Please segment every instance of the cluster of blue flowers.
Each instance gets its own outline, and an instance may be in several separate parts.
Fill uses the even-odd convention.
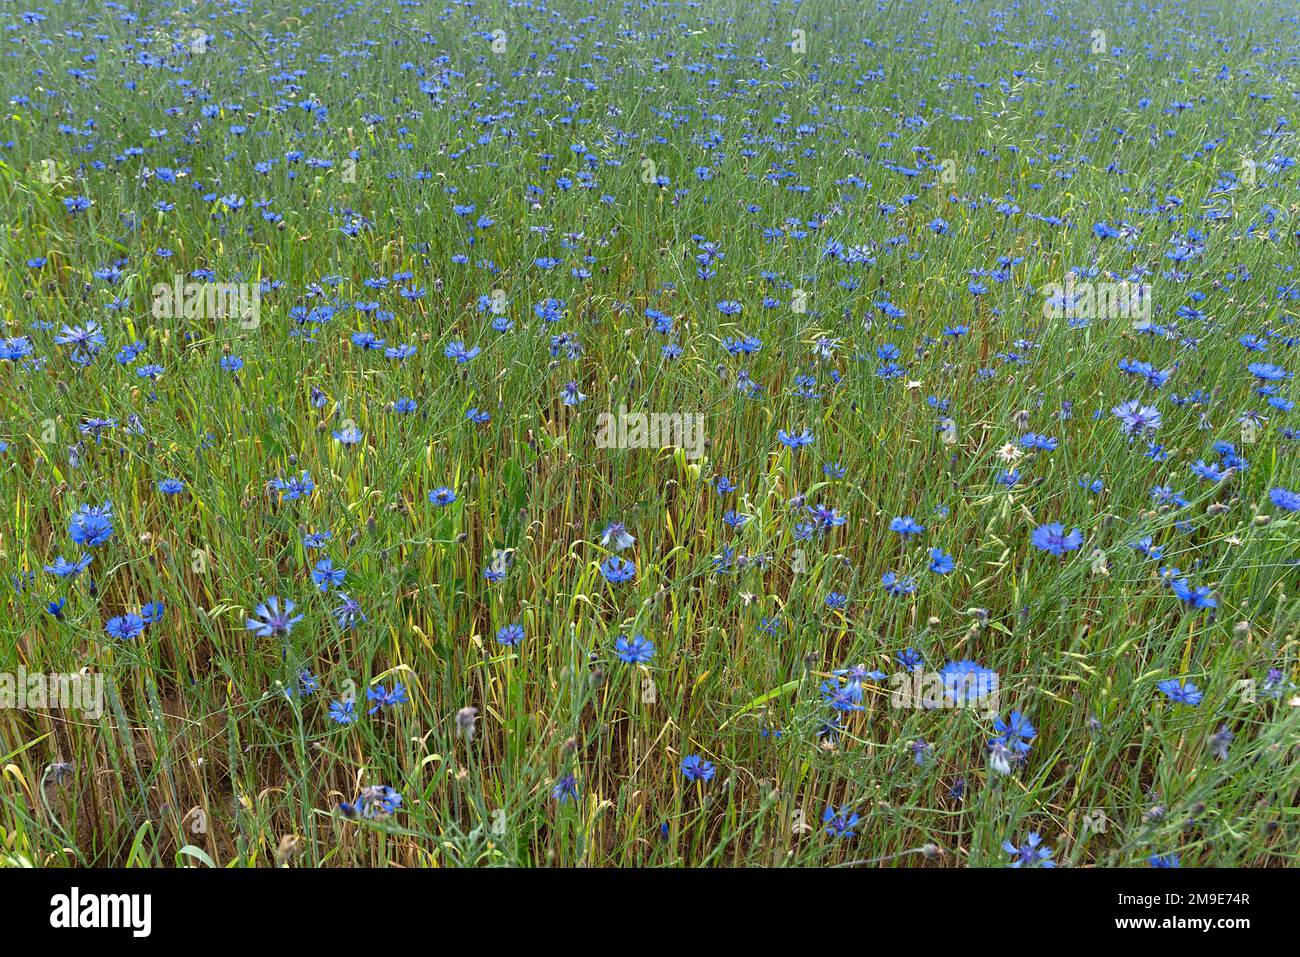
[[[306,729],[400,786],[368,785],[339,811],[375,826],[418,805],[425,745],[472,701],[489,734],[546,751],[525,761],[542,814],[579,814],[604,769],[650,708],[712,694],[653,744],[664,790],[698,809],[746,762],[799,747],[834,789],[817,797],[826,844],[869,836],[875,817],[862,773],[845,756],[868,753],[892,774],[946,775],[940,795],[1049,778],[1117,700],[1176,742],[1184,721],[1205,720],[1212,754],[1226,761],[1247,727],[1226,690],[1241,680],[1272,701],[1292,690],[1300,501],[1295,385],[1300,325],[1294,108],[1295,18],[1281,5],[1229,25],[1178,6],[1158,39],[1152,13],[1122,6],[1103,17],[1112,36],[1088,58],[1089,4],[985,10],[924,0],[863,6],[866,26],[821,0],[740,13],[705,4],[329,4],[245,29],[242,16],[269,4],[241,0],[201,14],[157,3],[6,13],[10,126],[2,166],[24,172],[0,332],[5,514],[25,524],[0,550],[23,604],[19,629],[47,628],[93,650],[98,667],[155,667],[183,695],[173,658],[269,662]],[[595,415],[620,403],[665,420],[621,447],[597,445]],[[1017,819],[997,834],[1014,867],[1054,867],[1054,851]],[[932,664],[937,696],[908,713],[889,703],[895,686],[923,687]],[[189,637],[183,655],[144,654],[170,628]],[[51,487],[46,513],[30,519],[21,487]],[[1215,671],[1235,637],[1244,649],[1229,673]],[[1177,865],[1179,854],[1151,846],[1152,866]],[[363,698],[336,687],[369,674]],[[936,53],[934,15],[953,44]],[[681,418],[706,422],[696,446]]]

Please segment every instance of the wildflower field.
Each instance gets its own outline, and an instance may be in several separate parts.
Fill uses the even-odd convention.
[[[1300,8],[1287,0],[744,2],[329,0],[139,3],[4,0],[0,62],[0,244],[0,862],[13,867],[692,866],[1113,867],[1286,866],[1300,853],[1300,414],[1295,413],[1300,264]]]

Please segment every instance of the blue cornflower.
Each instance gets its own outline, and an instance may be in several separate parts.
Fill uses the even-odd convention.
[[[454,360],[459,364],[467,363],[480,353],[479,347],[467,348],[463,342],[459,341],[452,341],[445,347],[444,352],[445,357]]]
[[[282,610],[280,597],[272,597],[255,607],[255,617],[246,619],[246,628],[254,632],[259,637],[288,636],[294,624],[302,620],[302,615],[292,616],[295,604],[292,600],[284,599]]]
[[[563,804],[578,796],[578,788],[575,776],[570,773],[560,778],[552,788],[552,796],[558,803]]]
[[[387,817],[399,810],[402,803],[402,795],[391,787],[384,785],[372,785],[363,789],[357,800],[350,804],[345,802],[339,805],[341,812],[347,817],[354,817],[358,815],[371,819]]]
[[[1289,512],[1300,511],[1300,492],[1294,492],[1279,486],[1269,489],[1269,499],[1274,506]]]
[[[889,530],[899,534],[905,539],[910,536],[919,534],[924,531],[924,526],[919,523],[910,515],[903,515],[905,516],[896,517],[890,522]]]
[[[69,533],[74,542],[87,548],[95,548],[107,542],[113,535],[112,515],[111,506],[107,503],[101,507],[81,506],[70,520]]]
[[[1002,846],[1006,852],[1015,856],[1008,866],[1015,868],[1030,867],[1054,868],[1056,863],[1050,859],[1054,853],[1050,847],[1041,844],[1041,836],[1036,832],[1030,832],[1027,837],[1026,843],[1018,847],[1009,841],[1004,841]]]
[[[1061,523],[1051,523],[1035,529],[1031,535],[1031,543],[1037,548],[1058,557],[1064,556],[1066,552],[1080,548],[1083,541],[1082,533],[1076,528],[1067,533]]]
[[[1249,373],[1258,380],[1268,382],[1285,380],[1290,377],[1290,373],[1284,368],[1270,363],[1256,362],[1247,366]]]
[[[110,636],[122,640],[128,640],[136,637],[144,633],[146,622],[137,614],[126,614],[109,619],[105,626],[105,630]]]
[[[947,574],[954,570],[955,566],[955,561],[953,557],[942,550],[938,548],[930,548],[929,553],[930,559],[929,568],[932,573],[943,575]]]
[[[328,711],[328,717],[336,723],[345,725],[356,722],[359,716],[355,709],[355,702],[349,698],[332,702]]]
[[[568,381],[562,388],[562,401],[565,406],[574,406],[579,404],[588,398],[585,394],[580,391],[577,381]]]
[[[1155,407],[1143,405],[1137,400],[1131,400],[1113,408],[1112,413],[1120,419],[1124,426],[1125,435],[1135,436],[1156,431],[1161,425],[1161,413]]]
[[[618,522],[611,522],[605,527],[600,540],[600,544],[615,551],[620,551],[630,547],[634,544],[635,540],[622,523]]]
[[[361,611],[359,603],[345,592],[340,591],[336,594],[341,603],[331,613],[340,627],[346,629],[353,629],[360,623],[365,621],[366,617]]]
[[[777,436],[780,442],[795,451],[803,447],[810,445],[815,441],[812,432],[806,428],[797,434],[792,434],[783,429],[778,430]]]
[[[861,682],[850,682],[844,685],[837,682],[826,681],[822,683],[820,687],[823,703],[836,712],[864,711],[865,707],[862,703],[864,692]]]
[[[1026,754],[1032,746],[1028,743],[1037,736],[1037,730],[1021,712],[1013,710],[1006,721],[999,717],[994,721],[994,730],[998,735],[990,741],[991,745],[996,743],[1020,755]]]
[[[1196,609],[1217,608],[1217,601],[1213,596],[1213,589],[1207,586],[1197,586],[1193,587],[1188,579],[1184,577],[1171,580],[1169,585],[1180,600]]]
[[[917,581],[911,576],[900,576],[892,570],[882,574],[881,583],[889,593],[895,597],[913,593],[917,587]]]
[[[827,834],[836,838],[853,838],[857,833],[853,830],[861,821],[860,815],[852,811],[848,806],[844,806],[837,810],[831,806],[827,806],[821,817]]]
[[[1019,444],[1026,449],[1044,451],[1055,451],[1059,446],[1059,440],[1055,438],[1031,432],[1029,432],[1021,437]]]
[[[88,554],[83,552],[79,559],[73,562],[68,562],[62,555],[58,555],[53,563],[43,567],[45,571],[60,578],[74,579],[92,563],[92,557]]]
[[[951,699],[960,706],[976,703],[997,691],[999,684],[999,673],[986,668],[971,660],[949,661],[940,671],[945,696]]]
[[[1227,471],[1223,469],[1216,463],[1207,463],[1199,459],[1190,466],[1191,471],[1199,477],[1208,481],[1219,482],[1227,477]]]
[[[279,492],[283,501],[290,501],[310,495],[314,491],[315,486],[310,473],[304,470],[299,477],[291,476],[286,480],[276,477],[269,482],[270,487]]]
[[[924,663],[924,659],[921,653],[914,648],[910,646],[895,656],[895,662],[902,668],[909,671],[914,671],[922,667]]]
[[[326,557],[319,560],[314,567],[311,573],[312,579],[322,593],[342,584],[346,576],[346,570],[334,568],[331,558]]]
[[[335,568],[331,559],[327,557],[319,560],[314,567],[311,573],[311,578],[322,593],[342,584],[346,576],[346,570]]]
[[[639,633],[629,638],[620,636],[615,643],[615,652],[619,659],[628,664],[642,664],[647,663],[653,658],[656,649],[654,643]]]
[[[508,647],[513,647],[523,641],[525,637],[525,632],[521,625],[517,623],[512,623],[502,627],[497,631],[496,638],[499,643]]]
[[[1184,679],[1181,683],[1178,679],[1170,678],[1158,683],[1158,689],[1174,702],[1186,704],[1193,706],[1199,705],[1203,698],[1203,694],[1192,681]]]
[[[607,558],[600,564],[599,568],[602,575],[607,581],[615,584],[625,582],[633,578],[637,569],[633,562],[619,557],[612,556]]]
[[[886,677],[885,673],[875,669],[871,669],[862,663],[842,669],[837,669],[831,673],[847,679],[850,687],[856,686],[860,689],[863,682],[870,681],[881,681]]]
[[[359,444],[363,438],[363,434],[355,424],[348,423],[341,429],[337,430],[333,430],[332,434],[335,440],[345,447]]]
[[[714,765],[697,754],[692,754],[684,758],[681,764],[681,770],[686,780],[694,782],[699,781],[708,782],[715,776],[716,770]]]
[[[408,698],[404,686],[399,682],[395,682],[391,691],[383,685],[368,687],[366,693],[369,700],[374,703],[367,713],[372,715],[384,708],[390,708],[407,702]]]

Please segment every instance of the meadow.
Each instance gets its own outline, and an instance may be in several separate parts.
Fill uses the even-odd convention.
[[[1300,308],[1297,113],[1300,10],[1286,0],[745,2],[333,0],[5,3],[0,61],[0,319],[0,864],[12,867],[1043,867],[1285,867],[1300,853],[1300,419],[1294,411]]]

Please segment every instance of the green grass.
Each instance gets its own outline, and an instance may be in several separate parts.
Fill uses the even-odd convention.
[[[1298,517],[1269,505],[1268,489],[1300,486],[1293,417],[1277,411],[1252,445],[1241,445],[1240,414],[1265,408],[1244,365],[1257,359],[1295,368],[1289,343],[1249,357],[1237,338],[1266,330],[1294,334],[1295,176],[1263,167],[1295,144],[1259,134],[1295,111],[1297,26],[1289,5],[1060,3],[1013,9],[980,3],[604,5],[565,0],[540,8],[319,3],[307,10],[253,0],[246,7],[141,5],[140,21],[64,3],[7,35],[0,73],[11,96],[0,157],[2,337],[29,336],[41,361],[0,364],[0,569],[32,580],[2,589],[0,671],[95,672],[112,689],[102,717],[42,709],[0,711],[0,860],[44,866],[273,866],[339,866],[659,866],[1004,865],[1003,843],[1039,831],[1061,866],[1128,866],[1176,853],[1184,865],[1279,866],[1296,860],[1299,707],[1239,687],[1275,668],[1296,679]],[[888,682],[874,682],[834,745],[821,738],[823,680],[858,662],[885,672],[909,645],[934,666],[969,658],[1000,673],[1002,714],[1020,709],[1039,730],[1025,765],[1001,776],[985,757],[992,721],[977,710],[892,708]],[[1041,288],[1086,265],[1121,278],[1145,266],[1167,340],[1112,318],[1079,330],[1043,317]],[[151,288],[205,266],[224,282],[274,280],[255,329],[222,318],[154,319]],[[708,445],[698,461],[675,449],[598,448],[596,415],[619,408],[704,414]],[[76,558],[67,523],[78,506],[112,501],[115,533],[72,585],[42,571],[56,554]],[[306,342],[290,314],[309,284],[333,274],[340,300],[382,303],[393,321],[343,310]],[[1164,463],[1125,439],[1110,407],[1134,397],[1159,403]],[[308,573],[328,553],[368,620],[343,631]],[[633,582],[606,583],[600,532],[612,520],[635,534]],[[257,638],[243,622],[270,595],[294,600],[303,618],[286,638]],[[1001,448],[1029,430],[1061,438],[1059,450],[1023,456],[1016,489],[996,485]],[[348,821],[335,808],[374,783],[401,791],[402,810],[385,820]],[[849,521],[822,539],[798,542],[793,497],[836,507]],[[101,322],[108,344],[86,368],[53,341],[59,326]],[[1220,439],[1235,443],[1250,467],[1212,485],[1187,470]],[[1030,547],[1032,529],[1053,520],[1083,531],[1085,546],[1060,560]],[[1216,610],[1189,610],[1158,577],[1166,564],[1215,589]],[[114,640],[104,623],[156,599],[168,610],[140,639]],[[137,339],[165,370],[153,386],[112,356]],[[1116,369],[1125,356],[1177,371],[1158,393]],[[400,364],[348,341],[359,330],[419,348]],[[860,813],[856,839],[834,840],[819,823],[828,804]],[[664,361],[647,307],[675,316],[681,359]],[[428,294],[416,302],[361,283],[406,269]],[[658,647],[649,666],[622,664],[613,641],[639,632]],[[1202,256],[1180,268],[1163,254],[1190,227],[1208,235]],[[1020,257],[1010,279],[972,297],[969,271],[996,269],[998,256]],[[317,487],[309,498],[282,502],[266,483],[308,470]],[[365,716],[366,687],[405,685],[409,703]],[[872,247],[874,265],[853,267],[822,256],[827,240]],[[1206,694],[1198,707],[1171,704],[1156,683],[1187,676]],[[435,104],[404,64],[458,71]],[[515,330],[498,335],[476,301],[502,289]],[[906,178],[879,163],[920,164],[914,146],[957,172]],[[584,168],[570,143],[597,155],[597,189],[555,187]],[[770,560],[721,576],[712,565],[725,546]],[[715,279],[695,276],[696,235],[721,247]],[[697,752],[718,766],[707,785],[684,781],[679,763]],[[879,584],[888,570],[918,574],[915,594],[892,598]],[[362,718],[340,727],[325,711],[352,687]],[[879,379],[875,349],[895,343],[907,374]],[[909,513],[927,526],[919,544],[902,544],[888,522]],[[930,545],[953,554],[957,570],[941,578],[923,570]],[[549,296],[568,301],[567,318],[546,326],[531,307]],[[945,445],[929,396],[947,400],[958,438]],[[1216,194],[1218,180],[1257,162],[1256,184]],[[1098,221],[1139,225],[1132,240],[1094,237]],[[551,356],[550,335],[576,333],[581,357]],[[808,427],[816,444],[791,453],[775,435]],[[483,580],[496,549],[512,556],[504,582]],[[757,354],[729,356],[722,339],[760,337]],[[461,366],[442,353],[456,339],[483,351]],[[98,442],[76,430],[94,416],[117,420]],[[313,696],[286,694],[304,668],[320,678]],[[1188,496],[1184,509],[1152,502],[1155,484]],[[885,296],[906,313],[895,330],[872,304]],[[1158,563],[1128,547],[1143,535],[1166,547]],[[326,170],[283,161],[291,148],[334,163]],[[1236,737],[1222,760],[1206,744],[1225,725]],[[513,651],[494,639],[512,621],[528,634]],[[579,797],[559,804],[550,789],[571,772]],[[329,114],[272,108],[281,100],[317,100]],[[140,177],[158,166],[186,172],[175,186]],[[346,449],[331,434],[351,420],[365,437]],[[454,716],[477,707],[477,733],[466,742]],[[840,339],[834,359],[814,365],[813,342]],[[333,532],[326,551],[304,550],[306,530]],[[1174,318],[1196,290],[1207,319]],[[806,372],[817,372],[817,400],[792,394]],[[140,49],[167,56],[177,69],[139,66]],[[90,273],[120,259],[124,275],[111,285]],[[572,379],[590,400],[566,407],[560,391]],[[458,501],[437,509],[426,493],[452,486]],[[735,388],[742,369],[763,388],[756,399]],[[1090,54],[1090,30],[1102,28],[1112,52]],[[187,46],[196,27],[216,34],[204,52]],[[95,205],[72,216],[62,200],[80,194]],[[737,530],[721,520],[731,507],[753,517]],[[166,476],[187,484],[175,498],[155,489]],[[725,474],[739,490],[723,500],[711,484]],[[1101,809],[1107,828],[1086,832],[1082,818]],[[642,182],[643,158],[672,185]],[[345,235],[351,210],[374,227]],[[203,196],[246,198],[234,211]],[[66,597],[62,623],[43,608]]]

